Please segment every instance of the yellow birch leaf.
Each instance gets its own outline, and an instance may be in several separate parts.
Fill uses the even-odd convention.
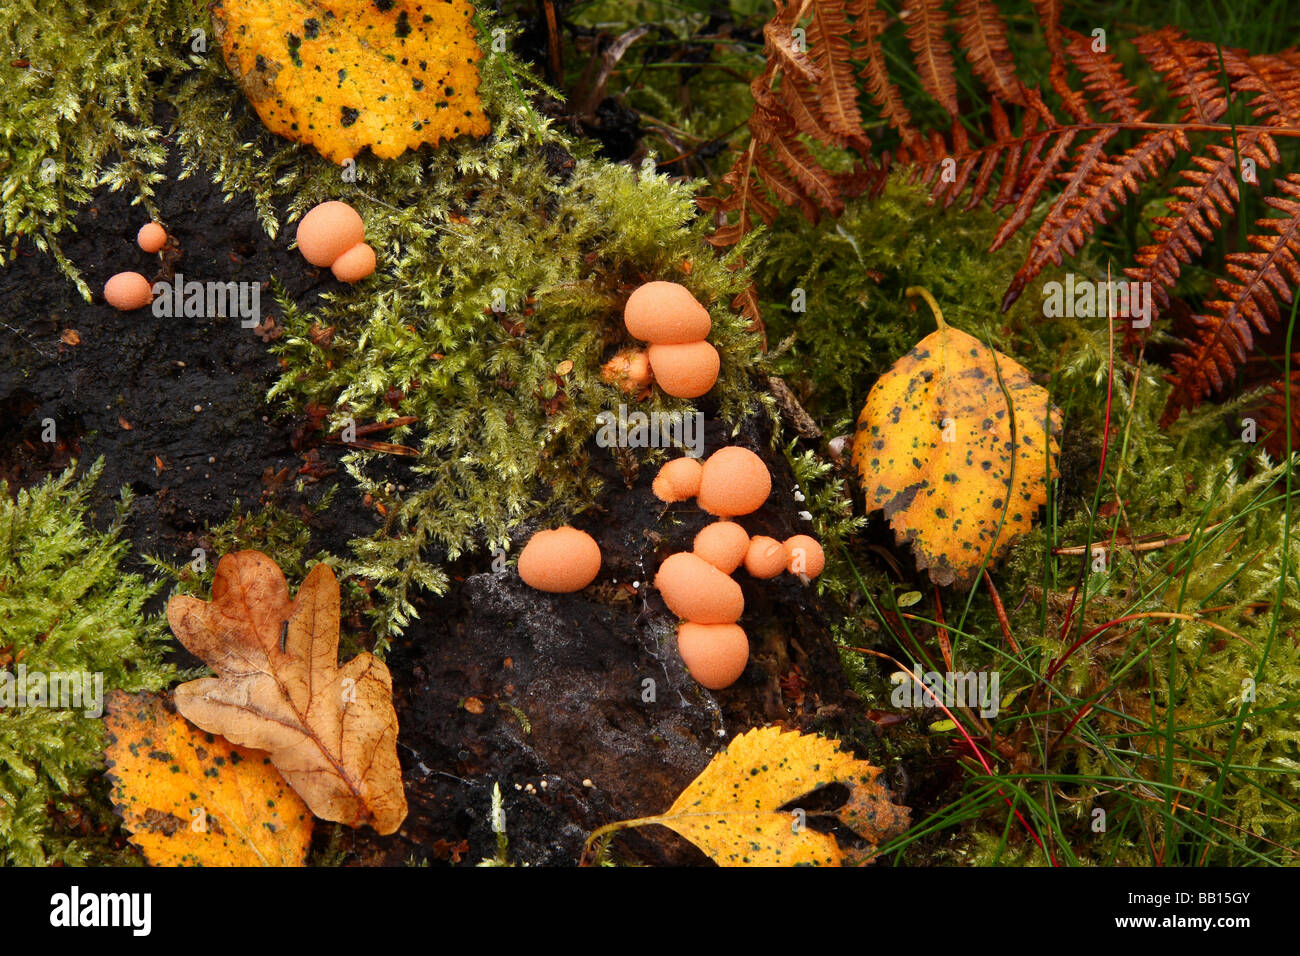
[[[124,826],[149,863],[158,866],[303,866],[310,842],[313,822],[309,809],[278,773],[265,753],[235,746],[222,738],[197,729],[177,713],[168,701],[153,694],[130,695],[117,690],[108,695],[105,721],[111,740],[106,752],[112,800],[122,816]]]
[[[1049,477],[1056,478],[1062,418],[1045,389],[1033,383],[1026,368],[970,335],[946,325],[936,302],[926,290],[913,288],[907,294],[924,296],[935,313],[939,329],[923,339],[875,383],[859,416],[851,460],[859,473],[868,511],[882,508],[900,545],[911,543],[917,564],[937,585],[970,584],[988,554],[990,563],[1004,555],[1015,537],[1029,531],[1040,507],[1046,502]]]
[[[221,46],[225,62],[266,127],[280,136],[314,146],[326,159],[341,164],[368,146],[379,158],[394,158],[403,152],[464,134],[483,136],[491,130],[478,96],[480,49],[476,41],[472,5],[463,0],[222,0],[212,9],[214,34]]]
[[[833,835],[812,830],[805,821],[823,811],[802,811],[792,802],[834,782],[849,788],[849,799],[839,810],[827,811],[873,846],[906,828],[909,810],[891,803],[887,789],[875,781],[881,770],[842,751],[839,742],[769,727],[739,735],[716,756],[664,814],[609,825],[593,833],[589,843],[605,833],[626,827],[656,824],[668,827],[700,848],[720,866],[833,866],[864,861],[866,854],[842,849]]]

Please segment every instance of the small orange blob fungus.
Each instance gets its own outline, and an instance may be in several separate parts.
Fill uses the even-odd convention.
[[[771,493],[771,475],[762,460],[750,450],[736,446],[728,446],[718,450],[705,461],[697,499],[700,507],[711,514],[727,517],[749,514],[761,507]]]
[[[356,283],[372,274],[376,267],[376,256],[372,247],[363,242],[355,245],[336,258],[330,268],[335,277],[340,281],[348,283]]]
[[[152,289],[147,279],[137,272],[123,272],[114,275],[106,282],[103,293],[106,303],[121,311],[131,311],[149,305],[153,299]]]
[[[582,590],[595,579],[601,567],[601,552],[595,540],[584,532],[569,526],[563,526],[555,529],[540,531],[532,536],[521,553],[518,562],[518,571],[524,582],[535,589],[555,593],[570,593]]]
[[[697,342],[706,338],[711,330],[711,320],[708,312],[684,286],[673,282],[653,281],[641,286],[632,293],[625,306],[624,317],[626,327],[633,337],[654,344],[680,344]]]
[[[666,394],[680,398],[694,398],[702,396],[712,388],[717,379],[720,367],[720,357],[715,347],[708,342],[703,340],[684,344],[652,344],[649,349],[649,362],[656,382]]]
[[[602,366],[602,380],[617,387],[630,394],[636,394],[653,382],[648,356],[644,349],[625,349],[618,352]]]
[[[696,458],[684,457],[670,461],[663,465],[654,480],[652,487],[653,493],[663,502],[679,502],[694,496],[698,492],[702,474],[702,466]]]
[[[312,208],[302,219],[298,225],[296,235],[299,251],[313,265],[320,267],[329,267],[342,255],[365,239],[365,228],[361,216],[349,204],[338,201],[327,201]]]
[[[790,573],[801,575],[809,579],[818,577],[825,567],[825,555],[820,543],[813,537],[806,535],[796,535],[787,539],[783,545],[787,558],[787,569]]]
[[[702,624],[682,621],[677,630],[677,649],[693,679],[708,689],[719,690],[731,685],[741,676],[747,664],[749,653],[749,643],[744,630],[736,624]]]
[[[736,570],[744,560],[750,545],[749,535],[739,524],[727,521],[716,521],[704,527],[696,536],[693,543],[693,552],[725,574],[730,574]]]
[[[752,538],[744,560],[745,568],[751,576],[761,579],[769,579],[775,577],[785,571],[788,563],[788,556],[782,543],[770,537],[758,535]]]
[[[155,253],[161,250],[167,241],[167,233],[163,226],[156,222],[150,222],[141,227],[137,234],[137,243],[140,248],[147,253]]]
[[[731,578],[695,554],[688,552],[680,552],[669,556],[661,565],[654,582],[669,609],[680,618],[697,623],[710,624],[734,623],[743,614],[744,598],[739,585]]]

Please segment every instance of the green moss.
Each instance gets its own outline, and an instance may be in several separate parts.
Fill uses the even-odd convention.
[[[72,469],[12,498],[8,486],[0,482],[0,669],[15,675],[22,664],[28,675],[76,672],[102,675],[102,692],[156,690],[168,684],[172,670],[160,662],[166,637],[162,619],[146,615],[144,605],[158,585],[120,568],[129,546],[118,537],[130,500],[124,489],[117,520],[103,533],[89,526],[86,499],[102,468],[102,459],[74,483]],[[117,859],[105,836],[93,836],[113,820],[101,790],[89,780],[103,768],[104,731],[100,721],[84,712],[95,708],[83,697],[82,709],[29,706],[0,709],[0,864],[19,864],[108,862]]]
[[[162,180],[163,132],[155,122],[155,107],[164,97],[157,77],[182,74],[201,58],[189,52],[191,26],[211,31],[206,19],[189,0],[107,0],[93,4],[20,0],[0,5],[0,88],[6,92],[0,105],[0,229],[6,241],[0,248],[0,265],[13,254],[13,238],[26,237],[53,256],[89,301],[91,292],[62,251],[58,238],[96,188],[127,189],[152,211],[153,187]]]

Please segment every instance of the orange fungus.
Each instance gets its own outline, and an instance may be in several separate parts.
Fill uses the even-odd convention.
[[[705,461],[698,497],[699,506],[711,514],[727,517],[749,514],[761,507],[771,493],[771,476],[765,464],[753,451],[737,446],[728,446],[718,450]]]
[[[734,624],[704,624],[683,621],[679,626],[677,634],[678,651],[693,679],[710,690],[722,689],[734,683],[742,674],[748,661],[749,647],[747,636],[742,628]]]
[[[569,593],[581,590],[590,584],[598,574],[601,564],[601,552],[595,540],[584,532],[569,526],[563,526],[557,529],[540,531],[533,535],[521,553],[518,562],[518,571],[524,582],[535,589],[556,593]]]
[[[135,272],[124,272],[113,275],[106,283],[103,292],[106,303],[121,311],[129,311],[141,308],[151,304],[153,297],[152,288],[144,276]]]
[[[676,344],[691,343],[706,339],[711,329],[711,320],[708,312],[683,285],[671,282],[653,281],[644,284],[634,291],[627,301],[624,312],[625,325],[633,337],[654,344]]]
[[[739,525],[728,521],[716,521],[704,527],[696,536],[693,543],[693,552],[726,574],[730,574],[736,570],[744,560],[750,544],[749,534]]]
[[[688,552],[680,552],[669,556],[661,565],[654,582],[669,609],[680,618],[697,623],[708,624],[734,623],[743,614],[744,600],[740,587],[734,580],[695,554]]]

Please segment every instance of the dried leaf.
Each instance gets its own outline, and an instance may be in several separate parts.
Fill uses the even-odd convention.
[[[225,555],[217,565],[210,603],[185,595],[173,597],[167,606],[169,625],[184,646],[211,666],[219,676],[184,683],[175,690],[177,710],[200,727],[243,746],[267,751],[272,762],[318,817],[355,826],[370,824],[383,835],[394,832],[406,816],[407,808],[396,750],[398,724],[391,700],[392,682],[387,666],[367,652],[338,667],[339,587],[332,570],[322,563],[313,568],[291,602],[283,573],[269,557],[254,550]]]
[[[615,824],[596,832],[592,838],[618,828],[656,823],[668,827],[698,846],[721,866],[833,866],[864,861],[866,855],[841,849],[834,836],[811,829],[805,820],[815,812],[801,812],[793,802],[835,782],[849,788],[849,798],[842,808],[830,812],[872,846],[902,831],[907,826],[908,810],[891,802],[887,789],[875,781],[881,770],[840,750],[839,742],[770,727],[752,730],[733,739],[726,749],[717,755],[664,814]]]
[[[313,819],[306,805],[287,784],[264,753],[231,745],[227,740],[195,729],[163,698],[150,694],[131,695],[115,690],[108,695],[105,722],[112,739],[106,751],[113,801],[122,816],[124,826],[152,866],[303,866],[311,839]]]
[[[463,134],[483,136],[491,129],[478,97],[480,52],[472,19],[474,8],[465,0],[432,3],[401,0],[347,3],[336,0],[222,0],[213,9],[214,32],[222,47],[224,60],[266,127],[276,134],[314,146],[325,158],[340,164],[368,146],[377,157],[394,158],[406,150]]]
[[[852,456],[866,495],[867,510],[883,509],[899,544],[912,543],[918,567],[927,570],[936,584],[970,583],[986,557],[1000,558],[1016,536],[1029,530],[1040,506],[1046,502],[1049,452],[1052,478],[1056,477],[1061,415],[1021,365],[966,333],[948,326],[928,291],[909,289],[908,294],[922,294],[933,308],[940,328],[917,344],[875,383],[858,420]],[[998,375],[1011,399],[1011,415]]]

